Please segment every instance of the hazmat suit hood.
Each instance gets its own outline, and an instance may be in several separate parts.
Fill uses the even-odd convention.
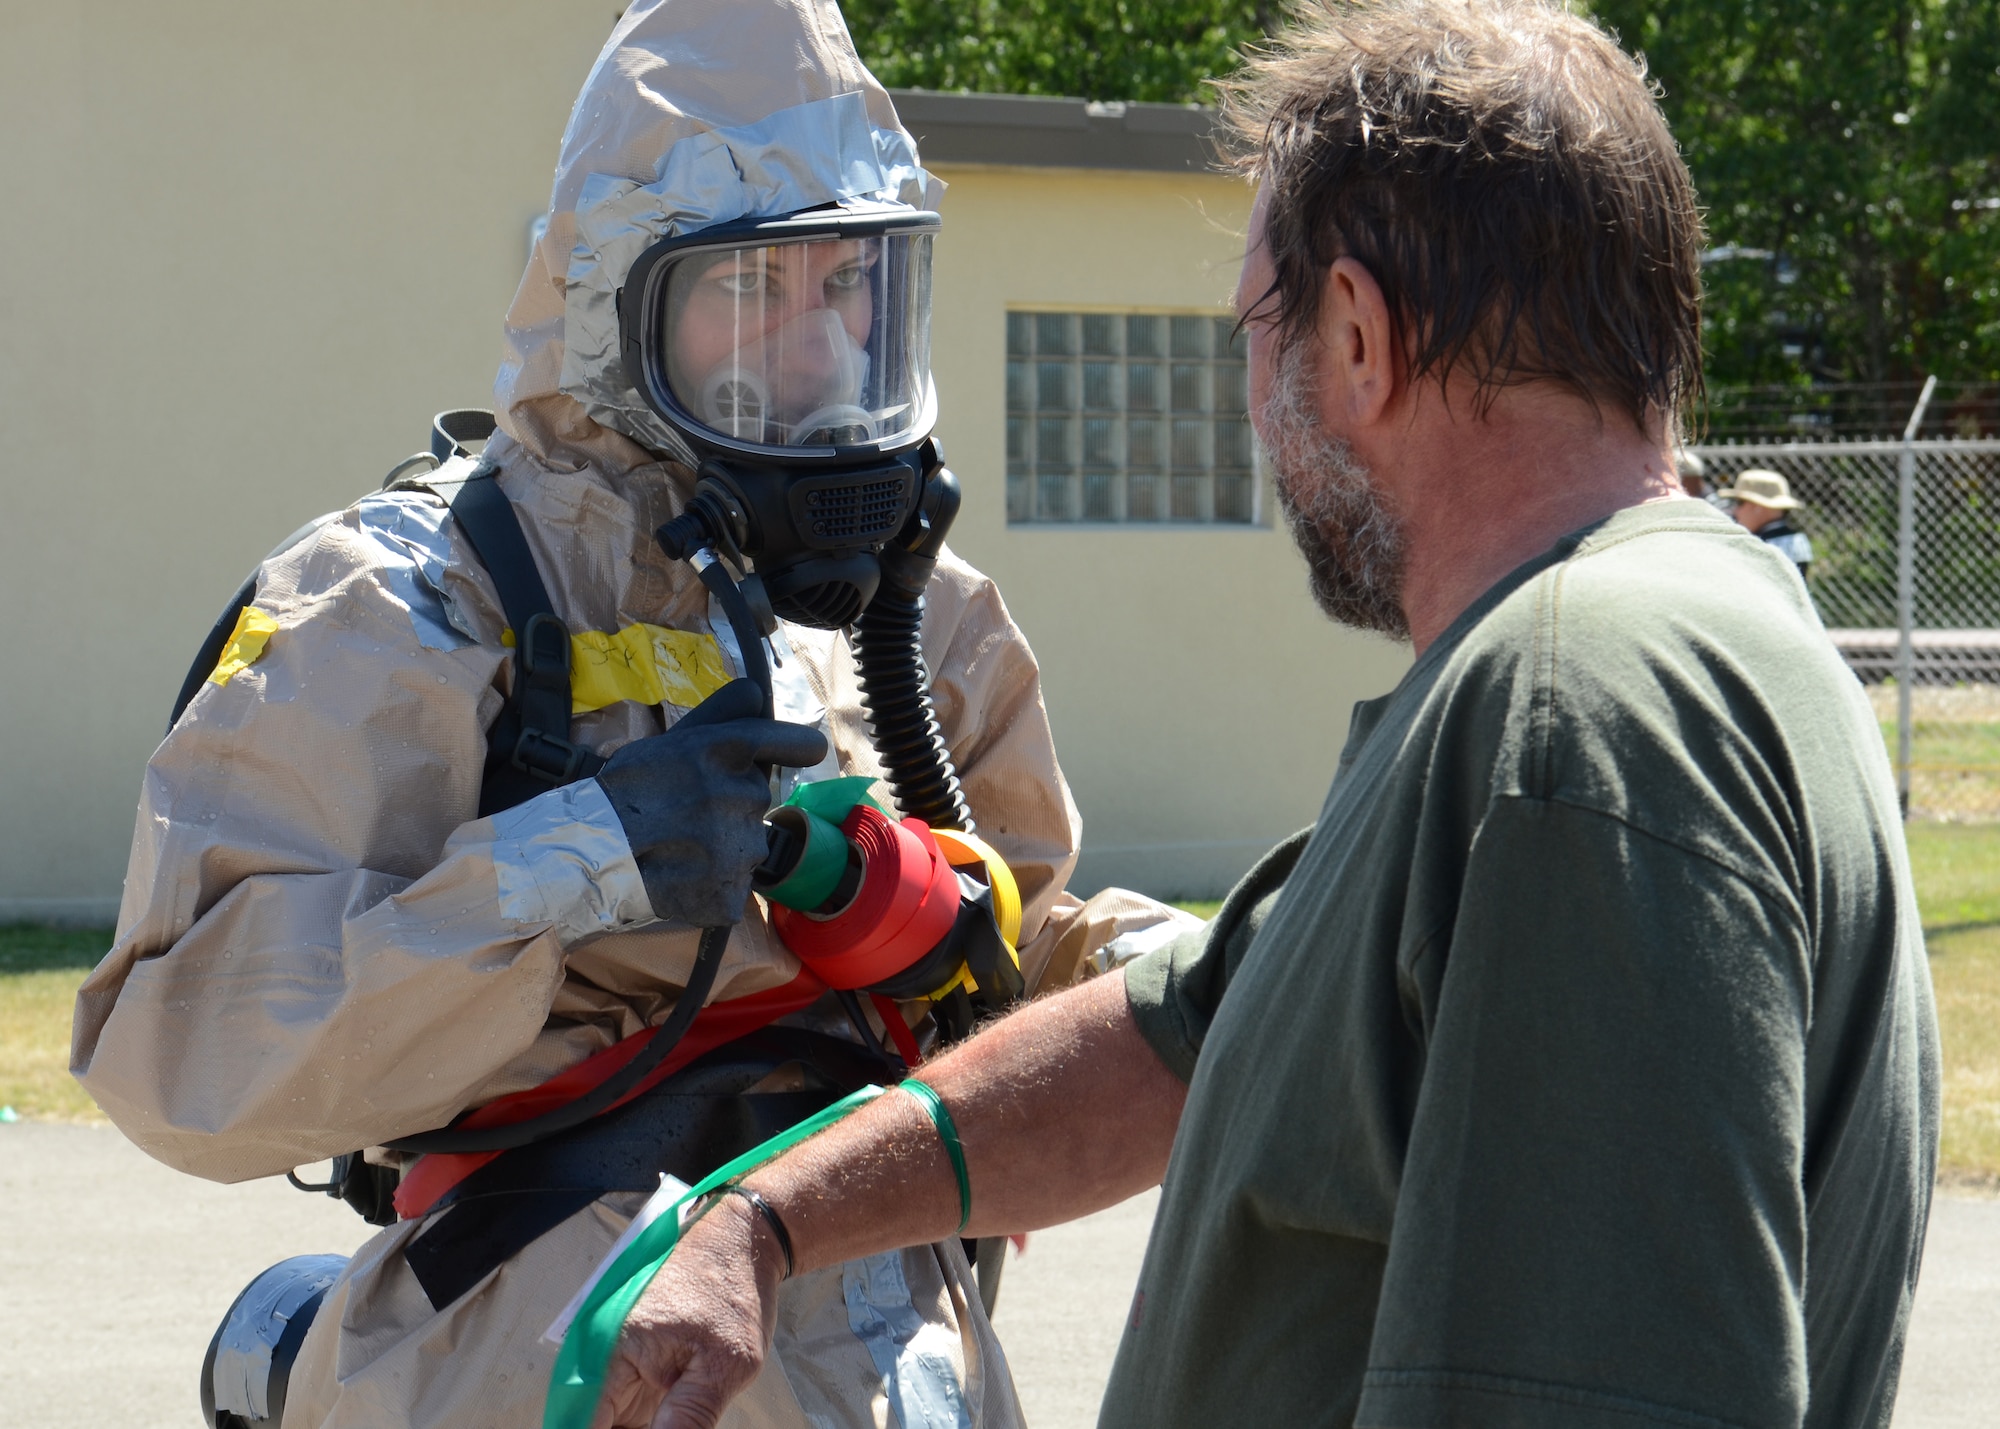
[[[586,80],[562,139],[546,230],[535,244],[505,327],[506,354],[494,388],[501,429],[546,464],[586,464],[614,474],[663,458],[690,467],[695,464],[682,438],[652,410],[629,380],[620,359],[617,295],[635,260],[656,241],[742,218],[775,216],[830,203],[859,201],[933,208],[944,187],[920,167],[914,141],[902,127],[887,93],[863,66],[834,0],[642,0],[623,13]]]

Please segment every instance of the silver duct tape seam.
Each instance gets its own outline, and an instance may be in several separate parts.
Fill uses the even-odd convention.
[[[971,1429],[971,1420],[952,1350],[959,1342],[944,1326],[929,1324],[913,1303],[903,1267],[903,1251],[893,1251],[850,1262],[842,1266],[843,1290],[851,1331],[864,1344],[882,1381],[887,1401],[902,1429]]]
[[[382,585],[407,607],[417,638],[427,648],[451,652],[477,642],[475,635],[445,586],[445,572],[453,556],[446,526],[451,514],[435,497],[413,491],[365,496],[351,508],[356,531],[369,538],[382,554],[377,573]]]
[[[514,808],[462,827],[447,843],[446,858],[454,852],[452,845],[490,840],[501,916],[521,925],[550,925],[565,947],[589,936],[655,920],[637,865],[614,809],[595,779],[587,778],[542,794]]]
[[[1202,920],[1181,910],[1170,910],[1170,916],[1164,921],[1122,933],[1088,956],[1086,962],[1097,974],[1108,972],[1149,953],[1182,935],[1200,930],[1204,925]]]
[[[290,1258],[261,1273],[248,1287],[230,1313],[217,1342],[213,1378],[216,1409],[257,1421],[269,1418],[268,1387],[274,1351],[298,1309],[334,1283],[348,1264],[348,1257],[336,1255],[307,1255]]]

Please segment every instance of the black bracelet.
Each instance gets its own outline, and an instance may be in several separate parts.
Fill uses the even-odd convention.
[[[790,1279],[794,1272],[794,1255],[792,1242],[787,1229],[775,1208],[756,1190],[737,1184],[731,1184],[723,1189],[722,1194],[733,1194],[745,1200],[758,1212],[774,1234],[784,1256],[784,1279]]]

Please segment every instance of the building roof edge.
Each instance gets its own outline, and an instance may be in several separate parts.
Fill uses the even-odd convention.
[[[898,89],[890,91],[903,125],[912,133],[926,162],[1194,173],[1216,172],[1216,111],[1199,105],[1108,102],[1038,96],[955,93]]]

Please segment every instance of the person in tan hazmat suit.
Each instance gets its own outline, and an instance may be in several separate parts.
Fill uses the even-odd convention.
[[[147,766],[116,945],[79,992],[73,1071],[132,1141],[170,1166],[223,1182],[270,1176],[366,1147],[343,1170],[395,1186],[396,1220],[350,1258],[307,1257],[266,1272],[228,1314],[204,1372],[213,1425],[524,1427],[541,1423],[558,1317],[668,1168],[690,1181],[857,1080],[820,1071],[844,1047],[866,1072],[932,1030],[931,998],[829,992],[778,937],[769,903],[749,895],[776,764],[783,783],[871,775],[878,803],[899,791],[872,740],[849,625],[867,574],[801,586],[769,576],[770,635],[747,651],[718,588],[655,541],[655,530],[699,505],[695,469],[706,456],[822,456],[844,443],[877,452],[931,494],[927,262],[937,185],[855,50],[832,0],[653,0],[626,10],[587,80],[564,137],[549,218],[507,319],[498,427],[482,454],[357,502],[267,559],[221,658]],[[1130,894],[1066,895],[1080,821],[1058,769],[1032,654],[991,582],[944,549],[922,589],[921,646],[943,739],[988,852],[1018,896],[1012,932],[1024,991],[1057,985],[1160,935],[1179,915]],[[725,1419],[730,1426],[1006,1426],[1020,1422],[1014,1389],[957,1242],[880,1256],[788,1281],[768,1368]],[[523,1124],[603,1085],[708,977],[658,1087],[573,1131],[508,1151],[466,1150],[437,1129]],[[504,542],[474,531],[458,496],[504,492],[558,625],[510,619]],[[522,669],[560,672],[567,654],[568,726],[488,733],[526,710]],[[745,240],[676,257],[675,244],[801,213],[814,241]],[[706,967],[704,927],[736,923]],[[827,593],[851,597],[830,618],[809,618]],[[769,698],[740,675],[768,669]]]

